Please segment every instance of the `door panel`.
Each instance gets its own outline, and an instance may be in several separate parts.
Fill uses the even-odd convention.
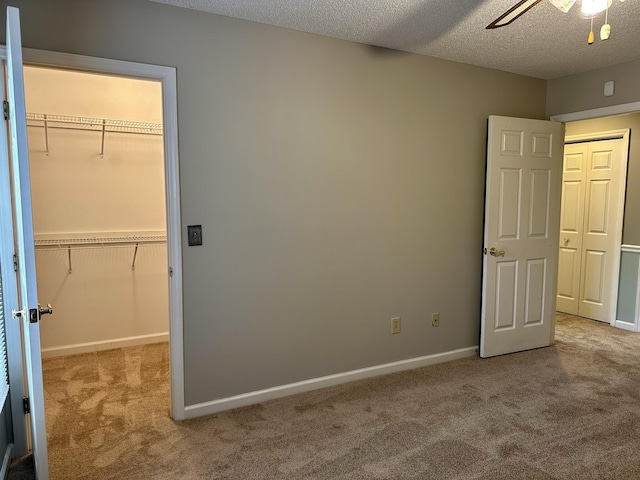
[[[592,151],[590,159],[591,161],[591,171],[602,170],[606,170],[612,173],[613,167],[613,159],[612,150],[609,148],[605,148],[600,150],[596,150],[600,145],[591,144],[591,151]]]
[[[564,173],[583,173],[585,155],[582,149],[571,148],[580,146],[575,144],[573,145],[565,145],[564,166]]]
[[[558,298],[557,302],[559,311],[566,311],[567,308],[561,309],[560,305],[561,301],[567,305],[572,303],[576,305],[576,315],[577,313],[577,302],[579,283],[578,279],[574,278],[574,273],[577,272],[579,276],[579,270],[578,266],[580,261],[578,258],[579,253],[576,249],[561,247],[559,253],[559,275],[557,292]]]
[[[582,226],[582,219],[579,214],[582,210],[581,206],[584,196],[582,190],[583,186],[581,181],[570,180],[572,181],[564,181],[563,200],[563,205],[566,207],[562,209],[561,220],[561,233],[573,233],[577,234],[581,232]]]
[[[517,269],[518,265],[517,262],[508,261],[510,262],[500,262],[497,264],[496,287],[497,296],[502,300],[497,303],[495,311],[495,330],[512,329],[516,327],[516,312],[515,308],[517,299],[516,300]]]
[[[550,158],[553,147],[553,135],[546,133],[538,133],[534,132],[531,134],[532,142],[532,156],[537,157],[546,158]]]
[[[603,283],[606,261],[606,252],[589,250],[585,250],[584,263],[583,289],[582,300],[583,303],[589,303],[593,305],[602,306],[604,299],[604,287]]]
[[[548,170],[533,170],[531,173],[531,196],[529,204],[530,210],[529,219],[529,238],[547,238],[549,225],[549,193],[551,177]]]
[[[503,169],[500,173],[501,177],[500,188],[500,192],[499,239],[503,240],[512,239],[517,239],[519,235],[518,229],[520,224],[519,217],[520,211],[521,173],[521,169]]]
[[[16,239],[17,273],[19,288],[25,368],[25,376],[27,381],[30,410],[31,441],[34,458],[36,478],[40,480],[48,479],[47,451],[44,412],[44,397],[42,381],[42,370],[39,329],[39,308],[37,294],[29,170],[22,58],[19,11],[13,7],[7,7],[7,37],[6,41],[7,55],[7,84],[9,108],[9,121],[11,137],[11,154],[10,158],[13,192],[14,219]]]
[[[551,338],[554,319],[558,251],[557,244],[559,229],[563,139],[561,123],[493,116],[489,120],[489,136],[487,154],[487,182],[485,204],[485,225],[483,273],[483,298],[480,355],[486,357],[549,345]]]
[[[527,274],[526,297],[525,326],[532,325],[538,325],[542,323],[544,316],[544,300],[546,269],[546,259],[534,259],[527,261]]]
[[[605,235],[610,232],[608,227],[609,221],[608,214],[609,216],[610,192],[610,180],[591,180],[589,187],[589,198],[586,211],[587,215],[587,226],[586,235]]]

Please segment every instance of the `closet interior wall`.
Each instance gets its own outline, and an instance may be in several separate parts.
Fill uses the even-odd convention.
[[[28,117],[29,148],[38,291],[40,304],[53,304],[54,315],[43,318],[41,325],[42,356],[47,357],[167,340],[168,334],[168,285],[163,145],[161,129],[154,132],[138,129],[115,131],[78,125],[49,121],[46,128],[41,118],[78,117],[85,119],[110,119],[161,124],[162,120],[161,84],[151,81],[27,66],[25,70],[26,105]],[[136,242],[141,238],[154,240],[150,242]]]

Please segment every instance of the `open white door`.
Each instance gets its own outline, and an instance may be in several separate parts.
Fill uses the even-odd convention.
[[[496,116],[490,116],[489,120],[485,209],[484,246],[480,354],[483,358],[550,345],[553,333],[555,313],[563,142],[563,128],[562,123]]]
[[[22,58],[19,12],[17,8],[7,7],[6,45],[7,51],[7,90],[11,152],[10,156],[12,179],[18,286],[20,297],[19,315],[22,321],[25,364],[25,376],[27,380],[30,412],[31,440],[37,480],[48,480],[48,470],[41,360],[39,322],[41,312],[38,304],[37,293],[30,185]]]

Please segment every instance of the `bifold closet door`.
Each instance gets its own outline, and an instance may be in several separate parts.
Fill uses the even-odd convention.
[[[616,301],[611,285],[617,259],[619,219],[624,186],[623,157],[623,140],[615,139],[565,145],[563,173],[563,184],[559,257],[559,269],[557,307],[558,311],[607,322],[611,322],[612,303]]]

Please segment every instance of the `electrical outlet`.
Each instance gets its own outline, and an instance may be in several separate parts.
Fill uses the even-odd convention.
[[[399,334],[401,331],[401,318],[399,317],[394,317],[396,318],[392,318],[391,323],[392,321],[392,334]]]
[[[440,322],[440,318],[439,313],[435,312],[437,313],[432,313],[432,326],[435,327],[439,327]]]

